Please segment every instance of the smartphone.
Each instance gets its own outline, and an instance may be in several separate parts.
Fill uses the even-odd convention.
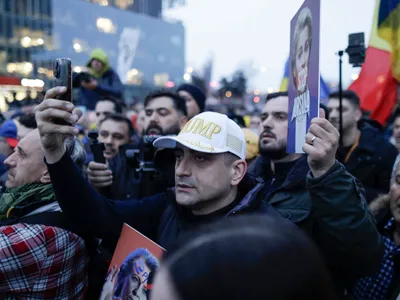
[[[57,99],[72,102],[72,70],[71,59],[67,58],[57,58],[54,62],[53,68],[54,80],[55,86],[64,86],[68,89],[67,90],[64,94],[58,96]]]
[[[54,61],[53,68],[54,82],[55,86],[64,86],[68,89],[66,92],[56,97],[57,99],[72,102],[72,70],[71,59],[67,58],[58,58]],[[62,120],[54,120],[54,124],[65,125],[70,125],[72,124]]]

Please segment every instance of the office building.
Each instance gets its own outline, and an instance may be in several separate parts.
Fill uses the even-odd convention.
[[[143,98],[144,94],[155,87],[170,86],[182,82],[185,67],[184,38],[184,26],[179,22],[165,22],[159,17],[161,10],[157,1],[143,0],[1,0],[0,4],[0,109],[5,109],[4,97],[12,97],[11,91],[17,91],[17,99],[24,99],[26,89],[38,90],[51,86],[53,77],[52,68],[54,59],[60,57],[68,57],[72,59],[74,71],[79,72],[87,64],[90,53],[94,48],[102,48],[107,52],[111,65],[126,86],[125,100],[129,103],[134,95]],[[154,4],[145,9],[138,5],[146,2]]]

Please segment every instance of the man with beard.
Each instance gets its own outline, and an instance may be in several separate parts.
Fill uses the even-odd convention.
[[[144,126],[145,133],[148,135],[174,135],[178,134],[181,128],[185,125],[188,120],[186,102],[182,97],[175,93],[163,90],[152,92],[147,96],[144,102],[145,119]]]
[[[322,140],[326,139],[333,143],[332,136],[328,135],[312,123],[306,136],[306,142],[303,146],[304,151],[309,154],[286,154],[288,123],[288,93],[269,94],[261,116],[263,131],[260,136],[259,145],[261,155],[247,171],[252,175],[263,178],[265,182],[265,201],[275,207],[283,216],[307,231],[319,246],[325,258],[339,293],[343,295],[345,286],[357,278],[373,273],[379,265],[382,253],[382,243],[376,228],[374,218],[370,213],[364,197],[350,199],[340,194],[342,187],[334,186],[333,181],[344,182],[346,176],[345,167],[336,161],[330,172],[329,179],[332,184],[326,185],[325,198],[312,196],[308,181],[310,169],[308,163],[310,148],[321,145]],[[356,251],[352,254],[362,256],[367,255],[371,259],[357,262],[345,254],[349,244],[358,245],[360,251]],[[324,119],[326,128],[339,138],[338,132],[332,124]],[[361,194],[365,194],[359,181],[351,176],[354,187]],[[329,223],[329,228],[336,233],[329,237],[321,229]],[[355,226],[359,228],[352,235],[349,230]],[[319,155],[324,156],[328,150],[321,149]],[[335,247],[330,243],[341,240]],[[324,111],[320,109],[321,118],[324,118]]]
[[[58,87],[47,92],[45,101],[37,107],[36,116],[48,167],[56,195],[62,210],[89,233],[115,246],[125,222],[167,250],[177,245],[186,234],[193,234],[202,224],[243,214],[260,213],[276,217],[285,216],[313,237],[320,247],[332,271],[340,271],[340,278],[344,280],[353,276],[360,276],[375,272],[379,266],[383,253],[381,240],[367,207],[362,189],[355,180],[335,158],[339,137],[337,130],[325,119],[322,110],[320,118],[314,118],[303,147],[305,153],[295,173],[288,176],[289,183],[265,198],[264,182],[247,174],[246,143],[242,129],[225,115],[213,112],[205,112],[194,117],[185,125],[177,136],[160,137],[153,143],[154,147],[174,149],[176,159],[175,170],[175,189],[169,189],[160,194],[139,200],[114,201],[98,195],[83,179],[62,144],[63,138],[78,133],[73,125],[83,113],[71,103],[54,99],[59,94],[65,92],[65,88]],[[287,128],[288,97],[268,101],[263,114],[263,124],[266,131],[260,143],[275,152],[277,134],[276,128]],[[59,118],[71,122],[72,126],[56,125],[54,120]],[[272,185],[269,179],[267,186]]]
[[[174,185],[174,156],[172,152],[168,150],[158,150],[155,155],[154,160],[158,172],[145,172],[138,175],[134,166],[129,166],[129,162],[138,158],[127,158],[126,150],[132,149],[146,149],[146,151],[151,151],[152,147],[151,143],[145,142],[146,138],[151,140],[151,136],[155,136],[176,135],[187,122],[187,110],[185,100],[175,93],[163,90],[151,93],[147,96],[144,102],[144,110],[145,114],[144,127],[144,137],[140,145],[120,145],[119,149],[119,153],[111,158],[107,157],[108,161],[108,165],[95,163],[90,163],[88,171],[89,181],[97,188],[111,187],[111,195],[106,195],[116,199],[140,198],[163,192],[167,188]],[[100,140],[102,135],[100,130]]]

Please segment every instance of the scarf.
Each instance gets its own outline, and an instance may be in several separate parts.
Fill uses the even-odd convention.
[[[26,210],[30,207],[31,211],[39,207],[52,202],[56,200],[52,185],[53,184],[44,184],[36,182],[34,183],[26,184],[22,186],[8,189],[3,193],[0,199],[0,220],[4,220],[10,216],[11,211],[13,211],[13,214],[20,212],[24,212],[21,216],[31,212]]]

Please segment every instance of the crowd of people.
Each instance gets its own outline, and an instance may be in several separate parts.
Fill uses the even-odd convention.
[[[396,299],[400,294],[400,271],[398,263],[400,239],[400,146],[400,116],[395,114],[384,129],[361,110],[359,96],[350,90],[343,93],[343,133],[339,136],[339,94],[332,93],[326,106],[321,104],[320,116],[312,120],[302,147],[304,154],[287,154],[289,95],[285,92],[268,94],[262,112],[252,112],[247,123],[242,116],[207,110],[205,92],[193,84],[183,84],[176,89],[152,91],[143,101],[143,108],[135,111],[122,105],[122,85],[102,50],[96,50],[90,58],[86,71],[91,77],[74,76],[75,84],[84,98],[85,114],[74,103],[58,100],[67,88],[56,87],[49,89],[43,99],[32,104],[34,112],[22,112],[15,106],[9,117],[2,119],[0,130],[0,184],[0,299],[7,299],[260,299]],[[132,282],[135,270],[131,264],[124,264],[123,271],[108,267],[124,222],[167,250],[160,265],[140,254],[155,277],[151,282]],[[118,281],[116,294],[102,293],[105,283]]]

